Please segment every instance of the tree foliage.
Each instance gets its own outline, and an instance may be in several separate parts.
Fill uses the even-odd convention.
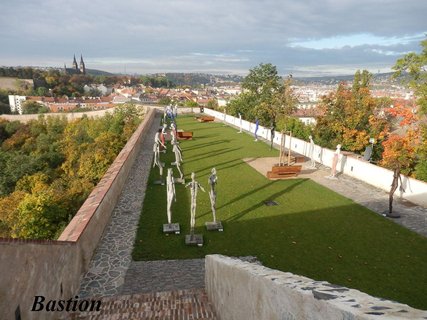
[[[292,91],[290,78],[284,82],[278,75],[276,67],[270,63],[261,65],[254,67],[244,79],[242,84],[243,92],[235,99],[231,101],[227,109],[230,114],[237,116],[240,112],[245,120],[254,122],[258,118],[261,125],[268,126],[276,122],[279,116],[284,115],[290,115],[295,108],[298,102]]]
[[[367,71],[357,71],[354,78],[353,86],[349,88],[345,84],[341,83],[335,93],[332,93],[322,99],[320,106],[323,115],[318,118],[314,131],[315,141],[323,146],[334,149],[336,145],[341,144],[343,149],[354,152],[362,152],[369,143],[369,139],[373,138],[378,142],[382,142],[385,138],[388,131],[388,124],[387,119],[380,115],[383,108],[392,102],[387,99],[378,99],[371,96],[369,88],[369,83],[371,76]],[[374,149],[375,153],[374,158],[378,159],[381,151],[381,143]]]
[[[41,105],[41,104],[34,101],[25,101],[23,104],[22,109],[22,113],[25,114],[36,114],[45,113],[49,112],[49,109],[45,106]]]
[[[396,77],[400,76],[402,73],[407,72],[409,76],[407,85],[414,90],[417,98],[416,102],[418,107],[415,114],[410,110],[402,108],[396,108],[394,115],[403,118],[403,125],[411,125],[405,136],[399,139],[407,141],[411,145],[416,156],[412,158],[410,163],[403,162],[401,165],[412,173],[413,176],[421,180],[427,181],[427,38],[421,42],[422,51],[419,54],[415,53],[407,53],[403,58],[398,59],[394,67]],[[400,145],[386,146],[384,158],[389,154],[393,154],[394,149],[401,147],[401,152],[406,152],[405,143]],[[400,161],[401,157],[397,157],[395,161]],[[387,166],[391,159],[383,164]]]
[[[0,178],[0,237],[10,237],[48,239],[55,238],[68,223],[94,187],[104,174],[140,122],[141,116],[139,109],[132,105],[117,107],[114,113],[95,119],[85,117],[71,121],[65,118],[40,116],[37,120],[33,120],[26,124],[4,121],[0,121],[0,169],[1,173]]]

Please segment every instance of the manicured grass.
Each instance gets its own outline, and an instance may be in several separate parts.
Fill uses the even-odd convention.
[[[427,239],[414,233],[343,197],[307,179],[270,181],[244,162],[241,158],[276,156],[278,151],[270,151],[266,144],[253,141],[253,137],[245,134],[237,134],[237,130],[218,123],[200,123],[189,117],[181,117],[178,122],[179,128],[194,132],[194,140],[181,142],[184,160],[184,172],[188,183],[191,172],[196,172],[196,178],[208,192],[198,192],[196,232],[204,234],[204,247],[187,247],[184,242],[185,235],[189,233],[190,215],[190,192],[181,185],[176,185],[177,202],[172,205],[173,222],[180,222],[182,234],[165,236],[162,232],[162,226],[166,221],[166,187],[151,184],[159,177],[157,167],[151,171],[133,254],[135,260],[181,259],[203,257],[207,254],[218,253],[231,256],[255,255],[265,266],[357,289],[372,295],[402,302],[417,308],[427,309]],[[208,193],[209,187],[207,180],[212,167],[216,167],[218,176],[217,195],[217,218],[223,222],[225,232],[207,232],[204,227],[205,222],[212,220]],[[168,145],[168,154],[161,154],[161,159],[169,167],[174,158]],[[278,206],[264,206],[265,199],[279,202]]]

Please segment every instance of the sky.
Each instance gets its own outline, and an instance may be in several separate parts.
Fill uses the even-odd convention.
[[[366,69],[372,72],[389,72],[397,59],[409,52],[420,52],[420,41],[427,38],[427,0],[223,0],[63,0],[0,0],[0,66],[36,66],[71,67],[74,53],[79,60],[82,53],[87,68],[104,70],[117,73],[197,72],[246,75],[251,68],[263,63],[273,63],[281,75],[314,76],[353,74],[358,69]]]

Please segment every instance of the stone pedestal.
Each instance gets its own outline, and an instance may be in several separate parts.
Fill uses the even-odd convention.
[[[185,243],[186,245],[190,245],[194,246],[196,245],[200,247],[203,246],[203,235],[199,234],[196,234],[192,235],[186,235],[185,238]]]
[[[218,231],[222,232],[223,230],[222,222],[221,221],[218,221],[214,222],[206,222],[205,225],[207,230],[210,231]]]
[[[178,178],[174,178],[174,183],[177,184],[175,183],[185,184],[185,179],[183,178],[184,179]]]
[[[172,223],[170,224],[163,224],[163,233],[171,234],[172,233],[176,234],[180,234],[180,227],[179,223]]]

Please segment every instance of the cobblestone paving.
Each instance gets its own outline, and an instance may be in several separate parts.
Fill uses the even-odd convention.
[[[121,290],[121,294],[128,294],[145,293],[175,290],[184,290],[198,288],[204,288],[205,264],[205,259],[189,259],[185,260],[173,260],[151,261],[132,261],[125,278],[125,282]],[[238,257],[242,260],[254,263],[260,263],[254,256],[247,256],[245,257]]]
[[[125,278],[125,282],[121,290],[121,294],[145,293],[196,288],[204,288],[204,280],[205,268],[204,259],[188,259],[186,260],[143,261],[132,261]]]
[[[156,117],[144,141],[140,152],[136,158],[128,178],[118,202],[113,212],[111,220],[105,231],[98,247],[90,263],[89,269],[81,282],[79,296],[83,298],[90,296],[109,296],[119,294],[119,288],[123,285],[126,272],[131,262],[131,253],[135,237],[140,214],[153,155],[152,148],[155,133],[159,126],[159,118]]]

